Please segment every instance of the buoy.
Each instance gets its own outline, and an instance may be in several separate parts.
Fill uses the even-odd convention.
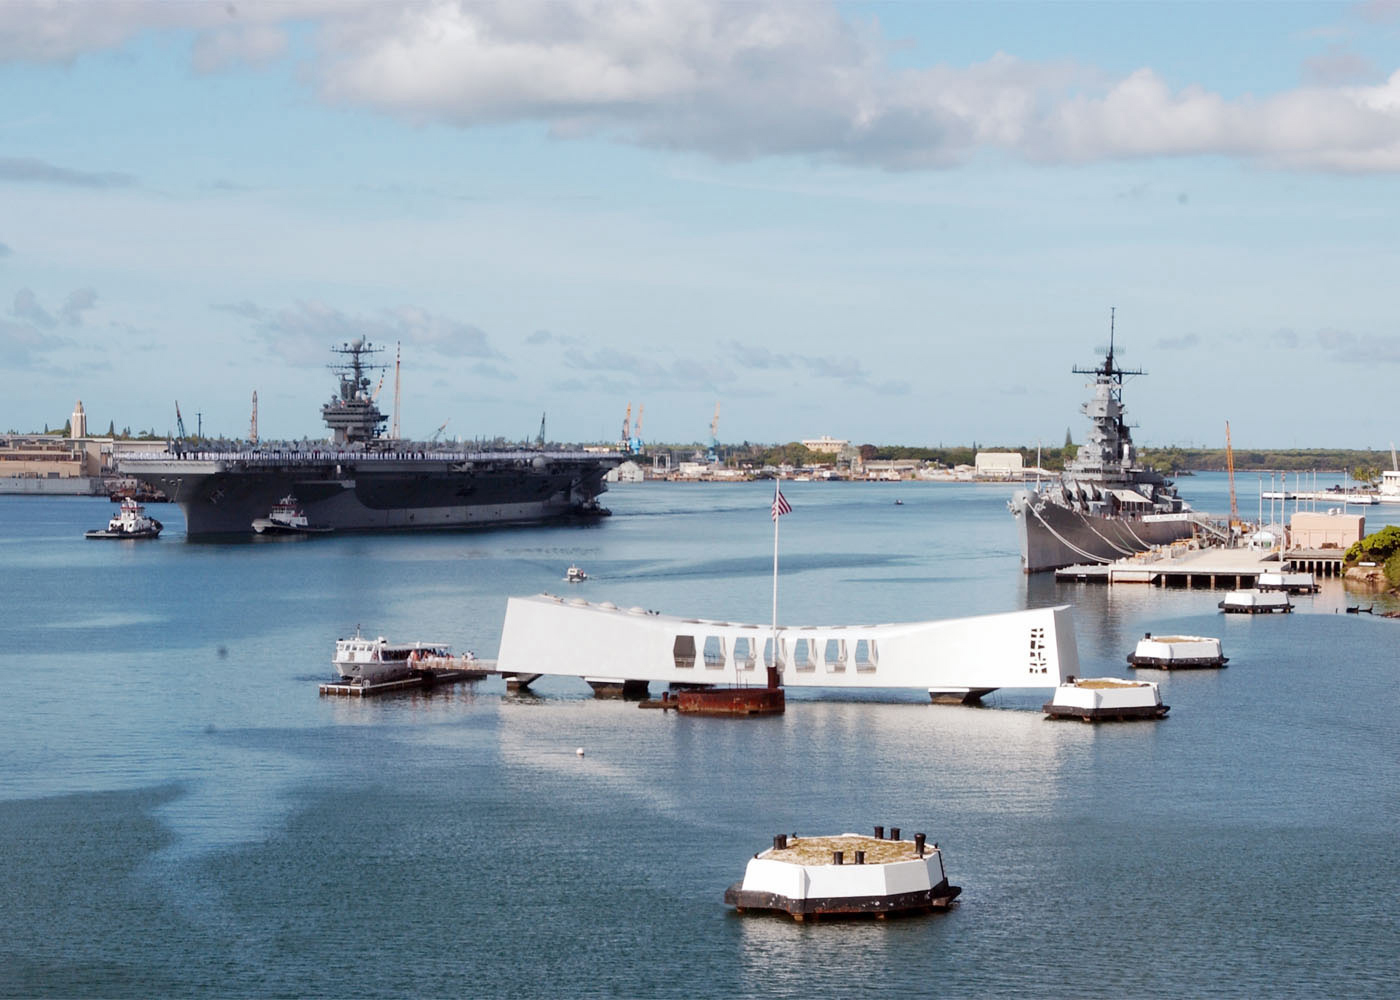
[[[576,750],[576,755],[580,757],[585,756],[585,749],[579,746]]]

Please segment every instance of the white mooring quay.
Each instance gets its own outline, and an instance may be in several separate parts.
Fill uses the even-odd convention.
[[[777,627],[777,664],[783,688],[924,688],[938,702],[973,702],[998,688],[1054,688],[1078,672],[1078,658],[1070,607],[1058,607],[937,621],[892,624]],[[545,594],[509,598],[496,669],[515,685],[526,686],[542,675],[581,677],[597,690],[643,695],[649,682],[683,685],[765,684],[766,668],[773,663],[773,626],[668,616],[644,609]]]

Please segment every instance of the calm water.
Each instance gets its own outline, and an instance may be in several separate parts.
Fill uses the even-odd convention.
[[[507,595],[563,590],[563,568],[578,561],[593,577],[577,594],[730,621],[768,619],[771,564],[770,485],[620,486],[607,497],[617,516],[596,527],[187,544],[177,508],[152,507],[168,528],[157,543],[94,543],[80,537],[111,514],[106,500],[0,498],[0,597],[5,675],[0,707],[0,995],[838,996],[1394,996],[1400,973],[1395,893],[1400,881],[1397,621],[1336,613],[1349,599],[1334,582],[1290,616],[1220,617],[1215,593],[1061,585],[1020,575],[1005,486],[788,484],[783,532],[782,618],[787,622],[898,621],[1074,603],[1083,674],[1128,674],[1124,659],[1143,630],[1220,634],[1232,663],[1225,671],[1158,676],[1173,712],[1164,723],[1096,727],[1043,720],[1044,692],[999,692],[981,709],[929,705],[916,691],[822,701],[798,693],[783,717],[756,721],[686,719],[595,699],[581,681],[541,680],[536,697],[508,698],[500,681],[362,703],[318,698],[334,639],[353,630],[443,641],[494,656]],[[719,897],[775,832],[867,830],[876,823],[926,831],[943,846],[963,903],[951,913],[922,920],[808,926],[731,914]],[[1222,476],[1181,481],[1198,508],[1228,508]],[[1368,525],[1400,520],[1400,508],[1368,508]]]

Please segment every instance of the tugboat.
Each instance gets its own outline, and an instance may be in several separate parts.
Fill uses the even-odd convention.
[[[310,524],[304,512],[300,507],[295,496],[289,494],[273,506],[268,517],[253,519],[252,529],[259,534],[305,534],[330,532],[332,528],[328,526]]]
[[[120,511],[110,519],[107,528],[87,531],[84,536],[89,539],[136,539],[157,538],[163,529],[162,523],[158,520],[145,515],[144,507],[131,498],[122,499]]]

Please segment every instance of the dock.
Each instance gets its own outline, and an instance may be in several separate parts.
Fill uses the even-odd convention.
[[[438,686],[455,684],[483,679],[495,672],[496,660],[481,660],[477,669],[444,671],[428,673],[416,673],[410,676],[378,683],[366,684],[354,681],[339,681],[320,683],[318,693],[322,696],[357,697],[364,698],[412,690],[431,689]]]
[[[1114,585],[1139,584],[1188,589],[1247,589],[1257,586],[1261,573],[1291,570],[1311,572],[1318,576],[1342,576],[1342,549],[1292,550],[1282,555],[1276,550],[1212,547],[1189,547],[1176,545],[1152,550],[1110,563],[1068,566],[1055,570],[1056,580]]]

